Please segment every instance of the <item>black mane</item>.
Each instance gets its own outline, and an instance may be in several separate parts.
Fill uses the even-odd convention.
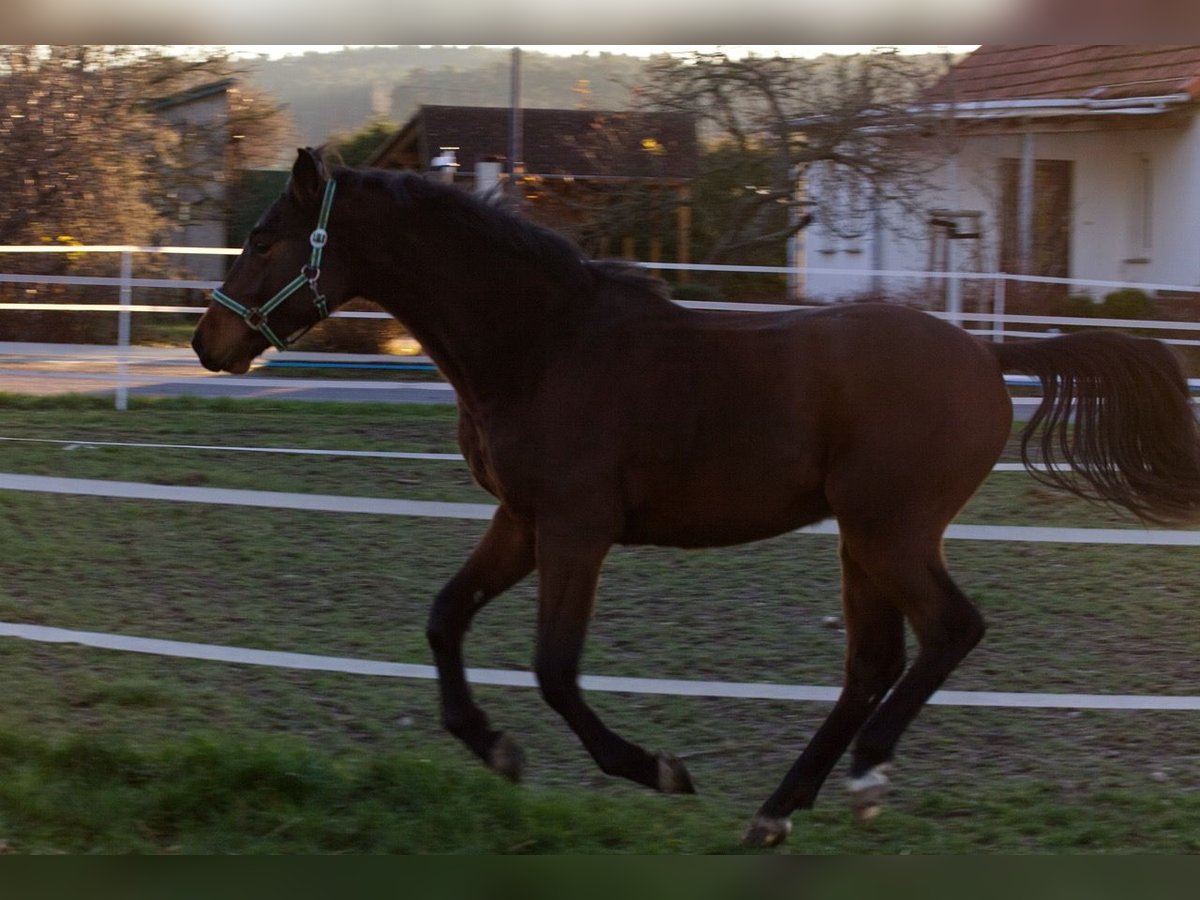
[[[670,289],[668,284],[661,278],[625,260],[587,260],[586,264],[597,282],[608,282],[635,291],[647,293],[659,299],[670,299]]]

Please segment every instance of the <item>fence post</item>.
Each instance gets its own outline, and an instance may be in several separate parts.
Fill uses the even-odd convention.
[[[128,406],[128,389],[127,385],[128,357],[131,338],[131,313],[129,308],[132,304],[132,252],[124,249],[121,253],[119,298],[119,303],[122,308],[118,314],[118,325],[117,380],[115,405],[117,410],[125,411]]]
[[[994,283],[993,294],[993,313],[996,317],[993,324],[993,333],[992,338],[995,343],[1002,343],[1004,339],[1004,320],[1006,299],[1005,294],[1006,279],[1003,273],[997,273]]]

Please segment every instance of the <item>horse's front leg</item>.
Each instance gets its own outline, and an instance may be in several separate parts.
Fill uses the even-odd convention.
[[[564,718],[603,771],[667,793],[694,793],[694,787],[685,766],[676,758],[665,751],[652,754],[609,730],[584,700],[578,684],[579,666],[602,562],[608,551],[608,543],[583,542],[572,536],[538,529],[537,562],[539,573],[539,600],[535,671],[544,700]]]
[[[487,717],[475,703],[466,680],[463,656],[463,640],[473,617],[484,605],[528,575],[534,567],[533,532],[501,507],[495,515],[487,532],[462,568],[437,595],[428,618],[427,635],[438,671],[443,725],[494,770],[514,781],[520,778],[523,765],[523,755],[518,745],[508,734],[492,730]]]

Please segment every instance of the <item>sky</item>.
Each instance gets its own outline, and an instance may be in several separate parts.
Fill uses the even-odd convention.
[[[750,54],[812,57],[827,53],[867,53],[879,45],[673,45],[635,44],[625,45],[566,45],[532,44],[520,46],[524,49],[555,55],[569,56],[589,52],[597,53],[602,52],[639,56],[663,53],[680,53],[722,50],[734,58]],[[225,45],[236,54],[254,57],[265,55],[272,59],[291,55],[301,55],[307,52],[330,52],[350,48],[387,45]],[[977,45],[901,45],[899,51],[916,53],[943,52],[959,53],[971,51]],[[507,49],[512,45],[479,45]]]
[[[181,39],[207,45],[259,40],[322,40],[350,46],[366,37],[396,37],[411,45],[476,43],[508,45],[526,40],[548,46],[583,35],[619,48],[635,47],[617,41],[681,42],[721,41],[727,46],[801,38],[814,41],[853,40],[892,44],[971,37],[1006,43],[1169,42],[1200,29],[1200,5],[1186,0],[899,0],[797,0],[584,0],[522,0],[517,4],[480,0],[462,0],[449,4],[398,3],[393,0],[206,0],[201,3],[167,3],[157,0],[5,0],[5,36],[15,43],[171,44]],[[247,45],[270,48],[267,53],[316,45],[287,44]]]

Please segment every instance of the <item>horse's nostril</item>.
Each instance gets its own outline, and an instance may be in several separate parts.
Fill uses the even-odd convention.
[[[211,371],[219,371],[219,367],[216,363],[212,361],[204,347],[202,340],[198,334],[194,334],[191,343],[193,350],[202,366]]]

